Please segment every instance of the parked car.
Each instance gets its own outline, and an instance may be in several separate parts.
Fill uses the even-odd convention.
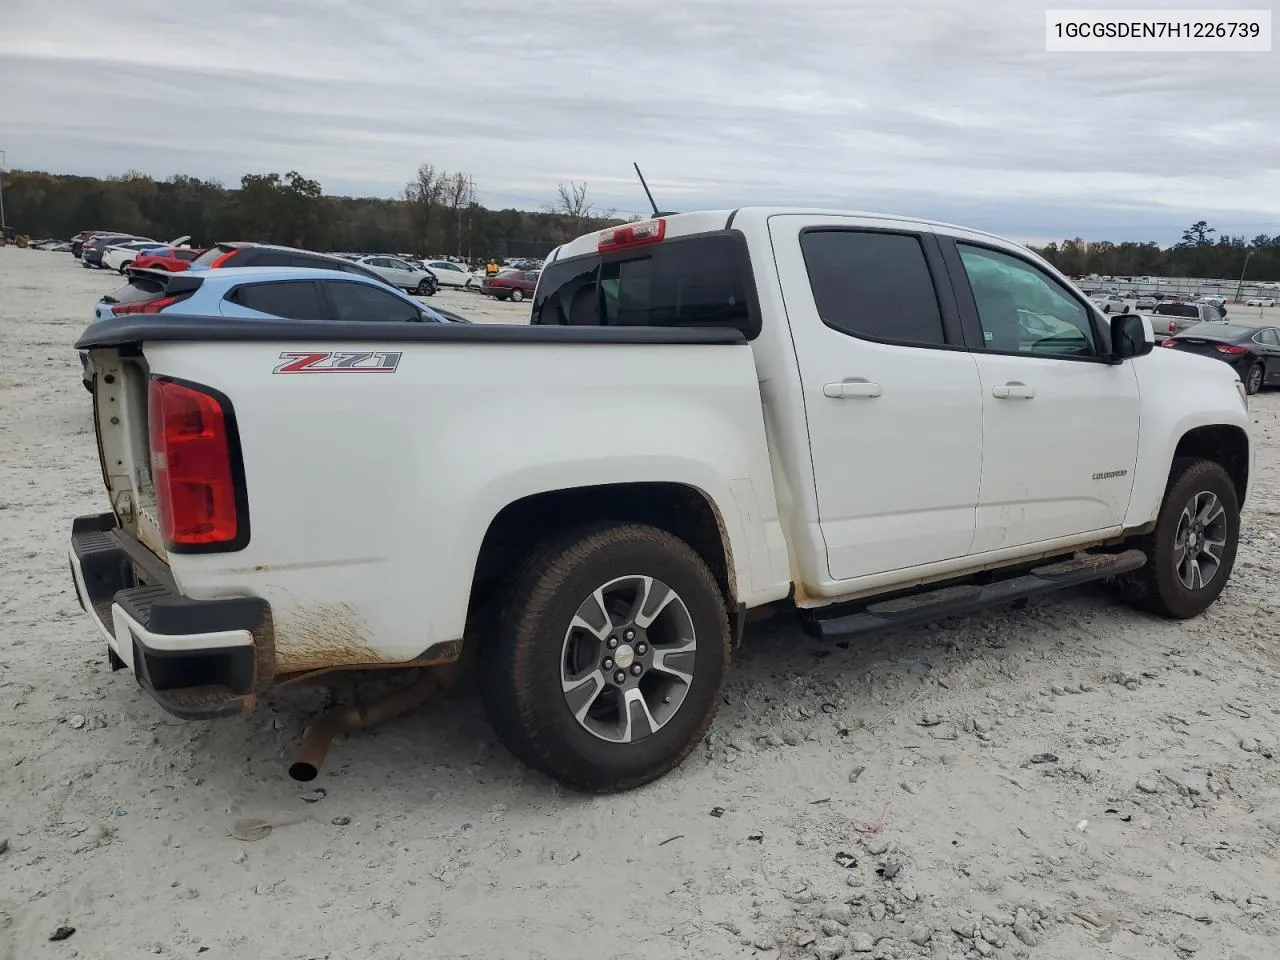
[[[1140,310],[1148,310],[1152,309],[1156,306],[1158,301],[1154,296],[1145,295],[1138,298],[1135,305],[1135,309]]]
[[[108,269],[113,269],[122,274],[126,272],[127,268],[141,255],[147,252],[164,249],[167,245],[148,240],[135,240],[108,246],[104,249],[101,260],[102,266]],[[189,241],[190,236],[184,236],[168,242],[170,247],[179,246]]]
[[[150,238],[133,235],[108,235],[95,236],[86,241],[82,249],[81,261],[83,266],[87,268],[102,268],[105,252],[111,246],[140,241],[157,246],[163,245],[161,241],[156,241]]]
[[[1275,298],[1269,297],[1256,297],[1246,300],[1246,306],[1267,307],[1275,307],[1277,302]]]
[[[325,321],[398,322],[467,322],[453,314],[443,315],[384,283],[380,278],[363,276],[346,271],[320,270],[309,267],[246,267],[209,269],[176,273],[133,267],[126,285],[100,299],[95,308],[94,324],[114,317],[161,314],[167,318],[180,316]],[[93,392],[93,373],[86,351],[80,351],[85,388]]]
[[[186,271],[194,260],[204,253],[204,249],[196,249],[184,247],[164,247],[140,253],[133,262],[132,267],[139,269],[159,269],[174,272]]]
[[[362,257],[356,261],[379,276],[388,283],[400,289],[409,291],[421,296],[434,296],[440,285],[436,275],[430,270],[417,267],[402,259],[384,255]]]
[[[1104,314],[1116,313],[1117,314],[1124,314],[1129,312],[1129,306],[1123,298],[1115,294],[1105,294],[1098,296],[1093,296],[1093,301]]]
[[[1256,394],[1265,386],[1280,386],[1280,327],[1254,327],[1222,322],[1216,322],[1192,326],[1164,340],[1163,347],[1215,358],[1227,363],[1237,372],[1248,395]]]
[[[442,286],[459,287],[469,287],[479,283],[482,274],[478,275],[469,270],[467,265],[445,260],[423,261],[423,266],[432,272]]]
[[[70,240],[72,256],[77,259],[81,259],[84,244],[89,240],[101,235],[121,236],[117,231],[97,230],[85,230],[77,234]]]
[[[1165,301],[1156,305],[1151,312],[1152,324],[1155,335],[1159,339],[1174,335],[1192,326],[1202,323],[1222,322],[1222,315],[1212,304],[1202,303],[1188,303]]]
[[[480,292],[502,301],[509,299],[516,303],[534,295],[540,273],[536,271],[529,271],[509,269],[501,271],[495,276],[482,278],[480,284]]]
[[[273,267],[288,267],[336,270],[362,276],[395,287],[375,272],[362,264],[341,257],[277,245],[252,242],[219,242],[192,261],[189,269],[194,270],[252,267],[258,268]]]
[[[344,324],[340,339],[323,324],[120,315],[91,326],[78,343],[105,372],[94,420],[110,512],[79,517],[70,528],[69,571],[83,608],[105,640],[103,654],[170,711],[189,720],[247,713],[277,684],[400,664],[410,684],[312,725],[289,771],[297,780],[316,777],[332,734],[412,707],[434,690],[434,667],[471,657],[492,730],[523,762],[572,787],[600,793],[634,788],[671,770],[707,736],[748,611],[773,604],[825,639],[901,628],[1089,581],[1112,578],[1119,597],[1160,617],[1193,618],[1216,601],[1232,572],[1255,455],[1244,389],[1230,369],[1154,345],[1150,325],[1134,315],[1105,317],[1052,266],[1021,245],[962,228],[898,218],[750,208],[666,216],[590,234],[558,247],[540,275],[528,325]],[[1072,328],[1041,350],[1022,351],[1020,309]]]

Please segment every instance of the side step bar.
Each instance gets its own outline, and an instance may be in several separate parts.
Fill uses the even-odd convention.
[[[1025,574],[986,584],[964,584],[948,586],[869,604],[853,613],[846,604],[826,615],[819,612],[809,618],[810,631],[822,639],[865,634],[927,622],[972,612],[985,607],[1002,604],[1133,571],[1145,565],[1147,556],[1140,550],[1128,550],[1117,554],[1082,554],[1072,559],[1036,568]]]

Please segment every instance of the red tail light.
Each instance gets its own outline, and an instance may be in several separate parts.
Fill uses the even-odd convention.
[[[144,303],[124,304],[111,307],[113,316],[136,314],[152,314],[159,313],[165,308],[179,302],[184,298],[177,296],[169,296]]]
[[[209,265],[209,269],[216,269],[224,266],[241,251],[234,249],[220,255]]]
[[[203,389],[162,378],[150,380],[148,404],[151,465],[162,536],[169,547],[177,552],[192,552],[241,549],[248,540],[247,512],[242,474],[238,465],[239,445],[230,411],[220,398]]]
[[[1234,344],[1216,344],[1216,350],[1220,353],[1233,356],[1241,355],[1245,352],[1245,348]]]
[[[598,236],[598,253],[658,242],[664,240],[666,223],[665,219],[659,218],[625,225],[601,231]]]

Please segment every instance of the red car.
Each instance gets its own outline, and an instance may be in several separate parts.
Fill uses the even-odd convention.
[[[136,257],[132,263],[133,268],[161,269],[171,272],[181,272],[187,270],[191,262],[201,255],[205,251],[198,249],[176,248],[169,247],[158,253],[149,253]]]
[[[499,272],[496,276],[484,278],[481,282],[480,289],[482,293],[503,300],[510,299],[516,303],[533,296],[537,283],[540,271],[527,271],[511,269]]]

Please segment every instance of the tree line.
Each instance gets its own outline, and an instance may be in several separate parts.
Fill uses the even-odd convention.
[[[325,195],[320,183],[295,171],[245,174],[237,188],[184,175],[161,180],[135,171],[104,179],[15,170],[6,174],[3,188],[7,222],[33,237],[69,237],[84,229],[117,229],[162,240],[188,234],[200,245],[224,240],[258,240],[314,249],[476,258],[541,257],[561,242],[619,221],[614,210],[597,208],[588,197],[586,184],[560,183],[556,200],[540,211],[487,208],[478,202],[474,178],[464,171],[449,172],[423,163],[396,199]],[[1247,264],[1246,281],[1280,281],[1280,235],[1246,238],[1220,234],[1203,219],[1187,228],[1180,242],[1164,249],[1156,243],[1093,241],[1076,238],[1033,248],[1067,275],[1202,277],[1238,279]]]
[[[325,195],[320,183],[296,171],[245,174],[238,187],[181,175],[160,180],[135,171],[104,179],[16,170],[4,174],[3,195],[6,222],[34,238],[67,238],[85,229],[113,229],[163,240],[190,234],[194,244],[206,245],[225,240],[253,240],[327,251],[412,254],[429,257],[452,255],[470,259],[544,256],[555,246],[581,234],[618,222],[612,210],[599,210],[588,200],[586,184],[560,184],[558,201],[539,211],[487,208],[478,202],[474,179],[465,172],[446,172],[424,163],[397,199]]]
[[[1246,237],[1221,234],[1202,219],[1184,230],[1180,243],[1164,249],[1155,243],[1089,241],[1079,238],[1032,248],[1068,276],[1149,276],[1211,278],[1238,281],[1243,274],[1246,282],[1280,281],[1280,235],[1261,234],[1246,242]]]

